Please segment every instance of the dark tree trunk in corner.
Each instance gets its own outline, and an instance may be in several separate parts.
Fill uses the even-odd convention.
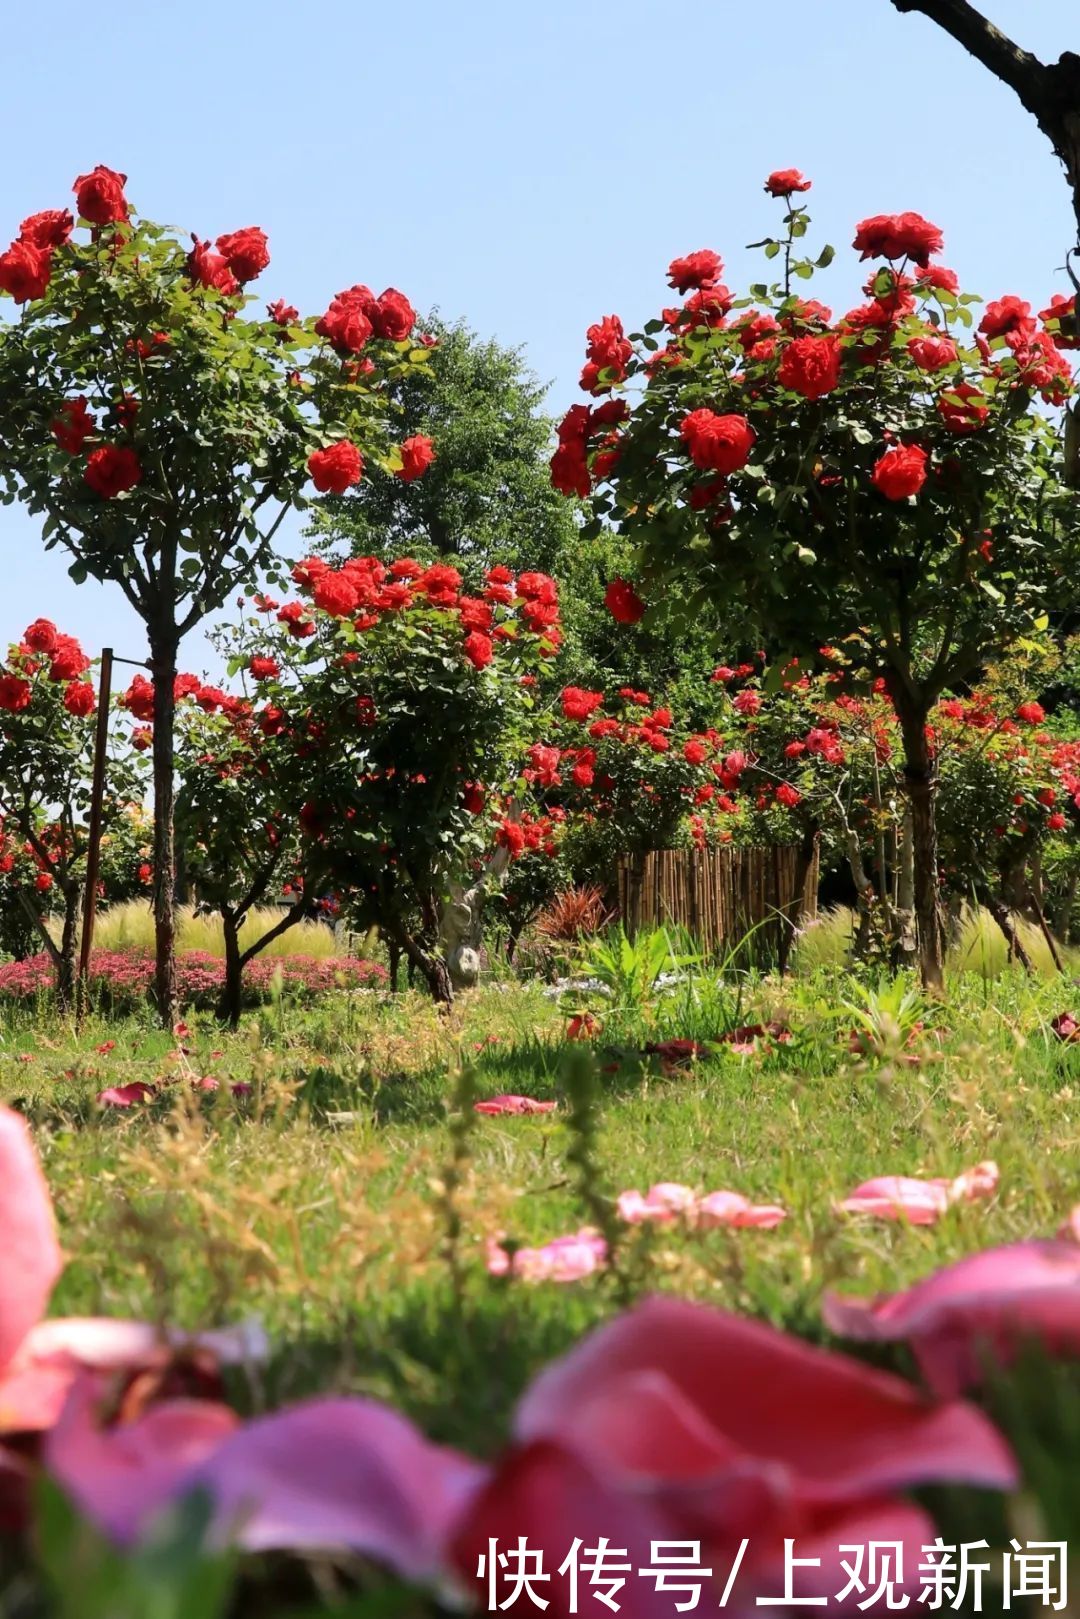
[[[77,952],[79,940],[79,924],[82,910],[81,891],[78,884],[72,884],[64,893],[65,907],[62,937],[57,968],[57,987],[60,1004],[66,1011],[76,1006],[77,983]]]
[[[154,814],[154,877],[153,900],[156,954],[156,998],[162,1025],[170,1029],[179,1017],[175,951],[174,723],[177,636],[171,625],[167,630],[151,631],[150,644],[154,695],[153,762]]]
[[[931,754],[926,735],[927,710],[920,705],[913,705],[905,693],[897,703],[905,753],[905,785],[911,809],[911,827],[914,862],[914,900],[918,937],[920,973],[924,987],[933,992],[941,992],[944,982],[944,936],[939,895],[936,808],[938,781],[936,764]]]

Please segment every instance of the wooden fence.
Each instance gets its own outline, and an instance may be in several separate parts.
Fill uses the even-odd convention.
[[[817,845],[810,851],[791,846],[744,849],[727,848],[664,850],[623,857],[618,870],[618,907],[627,932],[668,924],[685,927],[708,953],[730,949],[754,930],[743,959],[785,962],[797,922],[816,916],[819,873]]]

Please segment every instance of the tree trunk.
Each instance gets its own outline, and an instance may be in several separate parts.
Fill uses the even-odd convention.
[[[403,924],[396,920],[386,926],[387,935],[404,952],[410,967],[410,979],[413,968],[423,975],[433,1000],[438,1004],[451,1005],[454,999],[454,990],[448,963],[438,951],[429,951],[422,946]]]
[[[233,1028],[237,1027],[240,1019],[243,965],[239,943],[239,931],[237,918],[233,912],[227,908],[221,910],[225,951],[225,981],[218,1008],[218,1016]]]
[[[911,812],[914,902],[918,936],[919,962],[922,983],[929,992],[940,993],[944,985],[944,940],[939,901],[936,801],[938,785],[937,769],[926,738],[927,710],[900,692],[897,707],[905,753],[904,779]]]
[[[76,1005],[77,983],[77,952],[79,940],[79,924],[81,913],[81,890],[78,882],[72,882],[64,891],[64,918],[59,956],[56,966],[56,978],[58,998],[63,1010],[71,1010]]]
[[[996,894],[990,894],[987,899],[987,907],[1007,942],[1011,958],[1017,960],[1027,973],[1032,971],[1032,964],[1016,928],[1012,913],[1003,898]]]
[[[917,925],[915,907],[915,863],[912,817],[910,807],[905,812],[898,858],[896,913],[898,963],[905,966],[913,965],[918,958]]]
[[[797,859],[794,878],[792,899],[782,912],[777,961],[779,974],[784,977],[788,970],[792,947],[803,912],[804,891],[820,841],[820,829],[815,825],[805,828]]]
[[[1072,875],[1054,904],[1051,920],[1051,926],[1058,936],[1066,944],[1070,943],[1071,933],[1072,915],[1080,882],[1080,876]]]
[[[154,688],[153,759],[154,817],[154,879],[153,896],[156,954],[156,997],[159,1016],[164,1027],[171,1028],[179,1017],[175,953],[174,734],[174,688],[178,639],[172,624],[150,631],[151,664]]]

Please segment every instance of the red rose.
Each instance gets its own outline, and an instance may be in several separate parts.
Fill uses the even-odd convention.
[[[551,458],[550,464],[551,484],[557,491],[569,497],[588,498],[592,485],[583,444],[565,442],[560,444]]]
[[[1002,298],[988,303],[978,330],[991,339],[1015,332],[1030,336],[1035,330],[1035,322],[1031,317],[1031,304],[1014,295],[1007,295]]]
[[[798,169],[785,169],[772,172],[766,179],[764,189],[774,197],[785,197],[797,192],[806,192],[811,188],[812,182],[805,179]]]
[[[801,795],[794,787],[787,783],[781,783],[776,789],[775,795],[777,802],[788,808],[795,808],[801,801]]]
[[[89,457],[84,472],[84,480],[91,489],[102,498],[109,499],[129,490],[140,482],[142,475],[141,465],[135,451],[128,447],[107,445],[94,450]]]
[[[1064,829],[1067,824],[1067,818],[1061,811],[1056,811],[1047,818],[1047,829],[1053,831],[1059,831]]]
[[[832,334],[824,336],[806,336],[795,339],[784,348],[777,374],[779,384],[810,399],[818,399],[836,388],[839,381],[841,356],[840,339]]]
[[[482,787],[476,783],[470,783],[465,786],[462,796],[462,806],[469,814],[478,815],[482,813],[486,805],[486,796]]]
[[[956,362],[958,355],[956,344],[949,337],[929,336],[914,337],[909,340],[907,346],[908,352],[916,365],[921,369],[933,372]]]
[[[587,364],[582,374],[581,385],[588,391],[611,386],[614,381],[622,380],[625,373],[625,365],[633,353],[632,345],[625,337],[622,322],[617,315],[608,315],[587,329]],[[612,371],[615,375],[600,383],[599,372]]]
[[[615,620],[623,624],[633,624],[640,621],[645,611],[645,606],[630,583],[620,578],[615,578],[608,583],[605,591],[604,604]]]
[[[372,315],[376,301],[370,289],[363,285],[358,285],[336,295],[325,314],[317,322],[315,328],[317,334],[326,338],[339,354],[354,354],[359,352],[373,333]]]
[[[67,243],[74,225],[73,217],[69,210],[45,210],[28,217],[20,226],[20,240],[50,251]]]
[[[96,705],[95,689],[91,683],[73,680],[66,688],[63,699],[64,705],[68,712],[77,717],[85,717],[93,713]]]
[[[345,617],[355,613],[359,604],[356,585],[344,574],[328,570],[315,581],[313,592],[313,600],[317,608],[336,617]]]
[[[266,233],[259,227],[248,227],[217,237],[216,246],[236,280],[242,284],[253,279],[270,263]]]
[[[416,322],[415,310],[405,295],[396,289],[388,288],[380,296],[369,313],[375,335],[386,340],[401,341],[408,337]]]
[[[49,675],[53,681],[67,681],[75,678],[90,668],[90,661],[75,638],[67,635],[57,634],[54,652],[52,652]]]
[[[54,622],[44,618],[37,618],[25,631],[22,642],[32,651],[51,655],[56,650],[58,643],[58,633]]]
[[[1053,326],[1051,336],[1056,347],[1063,349],[1080,347],[1080,333],[1077,328],[1076,313],[1076,295],[1067,298],[1060,294],[1054,294],[1048,307],[1039,312],[1039,319]]]
[[[1023,722],[1035,725],[1043,723],[1046,717],[1046,712],[1042,705],[1034,701],[1028,701],[1018,707],[1016,711],[1016,717]]]
[[[69,454],[80,454],[83,450],[86,439],[96,431],[96,423],[89,411],[86,399],[81,396],[64,402],[58,415],[50,425],[50,430],[58,446]]]
[[[239,291],[239,284],[225,257],[211,249],[209,242],[201,242],[197,237],[193,237],[194,246],[187,258],[186,267],[192,281],[230,296]]]
[[[694,766],[702,764],[707,756],[707,747],[700,739],[691,738],[683,745],[683,756],[686,762]]]
[[[940,290],[955,294],[959,292],[959,278],[953,270],[941,265],[931,265],[921,268],[916,278],[917,285],[924,290]]]
[[[747,463],[756,435],[745,417],[737,414],[719,415],[705,408],[689,413],[680,424],[680,435],[686,444],[692,461],[699,469],[717,471],[726,475],[738,471]]]
[[[15,241],[0,258],[0,290],[7,292],[18,304],[43,296],[48,287],[51,271],[51,252],[28,241]]]
[[[888,450],[880,457],[873,470],[872,481],[876,488],[887,498],[895,501],[905,499],[918,493],[926,482],[928,453],[918,445],[905,445]]]
[[[47,892],[53,887],[54,879],[48,872],[39,872],[35,880],[35,888],[40,892]]]
[[[19,712],[29,707],[31,699],[31,688],[29,682],[17,676],[9,674],[0,674],[0,709],[12,712]]]
[[[673,260],[668,269],[669,285],[682,294],[694,289],[707,289],[715,285],[723,271],[722,259],[712,250],[704,249]]]
[[[584,722],[605,701],[601,692],[592,692],[573,686],[568,686],[561,692],[561,704],[563,715],[568,719]]]
[[[123,193],[127,177],[102,165],[97,165],[90,174],[79,176],[73,184],[80,218],[96,225],[104,225],[127,218],[130,209]]]
[[[344,440],[313,452],[307,462],[309,472],[317,490],[340,494],[360,480],[363,472],[363,459],[357,447],[350,440]]]
[[[433,441],[425,435],[417,434],[406,439],[401,446],[402,465],[397,474],[400,480],[406,482],[414,481],[423,475],[435,458],[435,451]]]
[[[275,303],[267,305],[267,312],[270,319],[280,326],[286,327],[295,324],[299,319],[299,311],[293,306],[286,304],[284,299],[278,299]]]
[[[276,679],[280,673],[280,665],[273,657],[262,655],[255,655],[249,660],[248,669],[254,679],[260,681],[268,679]]]
[[[916,264],[926,267],[931,254],[940,250],[943,245],[943,237],[940,229],[916,213],[907,212],[896,215],[873,216],[857,224],[853,245],[860,253],[862,258],[881,257],[892,259],[911,258]]]
[[[990,409],[989,398],[972,383],[962,381],[947,391],[938,402],[938,409],[948,430],[957,434],[966,434],[976,432],[988,419]]]
[[[489,636],[478,630],[473,630],[464,638],[463,647],[465,655],[475,668],[482,669],[491,662],[493,654],[493,643]]]

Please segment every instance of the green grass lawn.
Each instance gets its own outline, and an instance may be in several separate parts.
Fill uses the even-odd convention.
[[[8,1010],[0,1050],[0,1096],[32,1119],[70,1262],[53,1301],[56,1313],[134,1315],[192,1328],[259,1316],[275,1347],[264,1379],[235,1392],[250,1409],[316,1391],[361,1392],[393,1401],[435,1437],[483,1454],[499,1445],[514,1400],[541,1364],[633,1297],[661,1288],[747,1312],[818,1339],[823,1290],[890,1291],[971,1250],[1055,1230],[1080,1195],[1080,1047],[1060,1044],[1048,1026],[1074,993],[1069,980],[963,976],[909,1037],[893,992],[881,992],[873,1050],[850,1051],[852,978],[825,968],[786,982],[747,979],[734,989],[698,980],[604,1028],[592,1059],[562,1038],[566,1020],[538,985],[494,983],[464,998],[447,1017],[417,995],[360,992],[250,1013],[234,1035],[205,1015],[189,1017],[184,1057],[148,1017],[72,1028],[52,1016]],[[739,1192],[790,1211],[779,1229],[711,1232],[626,1227],[614,1270],[566,1285],[490,1278],[484,1241],[495,1234],[534,1244],[595,1221],[606,1197],[661,1180]],[[1000,1164],[1000,1189],[991,1200],[956,1207],[931,1229],[836,1214],[834,1202],[876,1173],[951,1176],[988,1157]],[[1050,1479],[1065,1461],[1056,1441],[1080,1409],[1080,1378],[1063,1394],[1059,1373],[1030,1379],[1002,1419]],[[714,1036],[754,1021],[780,1020],[792,1036],[743,1056],[726,1047],[671,1070],[638,1054],[646,1039]],[[555,1115],[500,1119],[474,1115],[470,1100],[502,1091],[560,1101]],[[124,1111],[97,1108],[98,1091],[135,1080],[164,1081],[159,1101]],[[1048,1485],[1043,1507],[1080,1529],[1074,1493]],[[218,1092],[197,1094],[190,1076],[217,1076]],[[595,1135],[574,1126],[595,1105]],[[878,1357],[907,1370],[903,1350]],[[237,1080],[254,1087],[243,1099],[229,1092]]]

